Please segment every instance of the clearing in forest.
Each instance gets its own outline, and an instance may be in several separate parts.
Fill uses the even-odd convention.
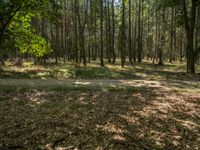
[[[98,150],[111,149],[115,150],[148,149],[190,149],[192,150],[200,148],[200,100],[199,87],[200,87],[198,75],[189,76],[182,73],[175,73],[171,70],[164,71],[160,73],[156,70],[149,74],[147,69],[141,73],[140,78],[131,78],[123,79],[117,78],[111,79],[99,78],[95,79],[95,74],[92,79],[83,78],[63,79],[47,77],[46,79],[42,78],[22,78],[23,76],[17,79],[13,78],[5,78],[5,75],[9,75],[6,69],[0,74],[3,76],[0,80],[0,118],[1,122],[0,127],[0,149],[3,150],[13,149],[18,150],[33,150],[37,149],[44,150],[78,150],[92,150],[96,149]],[[134,70],[130,71],[131,69],[125,67],[124,71],[128,71],[134,75]],[[86,73],[83,68],[81,74],[86,77]],[[111,74],[115,74],[112,69],[108,69]],[[90,72],[100,69],[94,67]],[[100,71],[105,78],[106,76],[105,72]],[[15,70],[13,77],[19,73]],[[134,68],[141,68],[137,66]]]

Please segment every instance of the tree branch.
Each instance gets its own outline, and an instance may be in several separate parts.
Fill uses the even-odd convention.
[[[3,20],[2,21],[2,28],[0,28],[0,46],[4,35],[4,33],[7,28],[7,27],[13,18],[16,14],[21,8],[24,1],[25,0],[22,0],[22,1],[19,5],[13,12],[12,14],[11,12],[11,14],[5,22],[5,24]],[[11,9],[12,11],[14,8],[14,5],[16,4],[11,5],[13,6]]]
[[[23,3],[23,0],[20,5],[19,3],[19,5],[15,10],[5,22],[5,24],[3,21],[3,26],[1,30],[0,31],[0,36],[3,36],[3,34],[6,29],[8,25],[12,19],[21,8],[21,7]]]

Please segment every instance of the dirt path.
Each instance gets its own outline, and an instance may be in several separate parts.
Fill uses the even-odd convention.
[[[189,81],[175,80],[149,80],[112,80],[106,79],[86,80],[58,80],[50,79],[46,80],[40,79],[0,79],[0,86],[22,86],[41,87],[52,87],[50,86],[63,87],[73,88],[80,87],[92,87],[90,88],[97,87],[109,87],[113,88],[122,87],[144,87],[159,88],[165,90],[170,90],[178,88],[187,90],[188,89],[193,90],[191,89],[197,90],[200,86],[198,82]]]

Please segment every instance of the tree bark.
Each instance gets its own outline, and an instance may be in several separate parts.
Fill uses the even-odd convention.
[[[192,4],[190,16],[190,20],[188,17],[188,14],[186,6],[186,4],[185,0],[182,0],[183,4],[183,14],[185,25],[186,34],[187,40],[186,52],[187,62],[187,73],[189,73],[194,74],[195,72],[195,64],[196,56],[198,55],[197,50],[195,52],[194,47],[194,33],[196,18],[196,9],[198,0],[191,0]]]
[[[131,1],[133,0],[129,0],[129,29],[128,38],[128,42],[129,56],[129,60],[131,64],[133,63],[132,58],[133,60],[132,51],[132,36],[131,38],[132,32],[132,28],[131,24],[132,22],[131,18],[132,10],[131,5],[132,7]]]
[[[103,54],[104,56],[103,51],[103,2],[104,1],[100,0],[100,63],[102,67],[104,67]]]

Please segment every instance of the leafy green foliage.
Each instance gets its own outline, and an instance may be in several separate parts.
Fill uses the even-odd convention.
[[[41,57],[50,53],[51,51],[51,47],[49,43],[42,37],[34,33],[34,29],[30,25],[33,14],[29,13],[26,15],[21,15],[19,12],[14,18],[10,25],[9,29],[11,32],[14,38],[14,47],[15,47],[22,53],[27,53],[31,54],[36,57]]]
[[[27,53],[31,54],[36,57],[38,58],[39,57],[43,57],[44,55],[48,55],[52,50],[49,43],[43,38],[40,36],[36,35],[32,35],[31,41],[29,41],[29,42],[25,40],[25,42],[24,40],[22,45],[21,43],[21,39],[19,39],[15,42],[17,42],[17,46],[19,49],[21,53]]]
[[[0,1],[0,47],[4,50],[0,52],[2,54],[6,54],[13,49],[16,49],[20,51],[18,52],[24,53],[28,53],[33,55],[36,57],[41,57],[51,52],[51,47],[47,40],[40,36],[35,33],[33,27],[31,27],[31,22],[33,18],[37,16],[44,17],[49,20],[53,22],[56,22],[56,20],[59,16],[59,5],[54,1],[56,0],[42,0],[38,1],[32,0],[2,0],[4,1]]]

